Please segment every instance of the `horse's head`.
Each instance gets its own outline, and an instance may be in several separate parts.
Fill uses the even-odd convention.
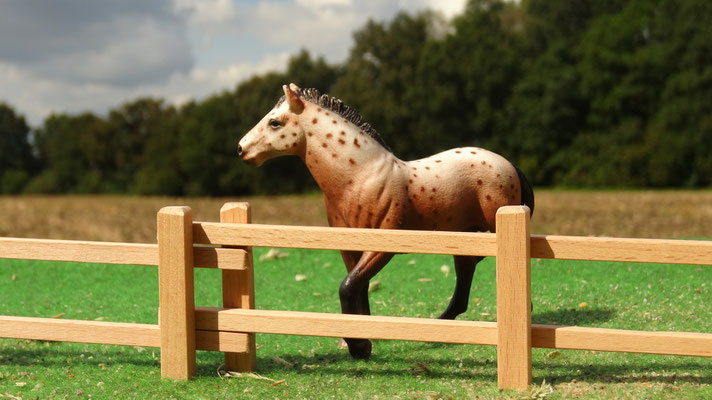
[[[244,161],[258,166],[272,158],[283,155],[298,155],[304,152],[305,144],[304,131],[299,120],[299,116],[303,111],[305,106],[303,101],[298,94],[299,86],[292,84],[283,86],[285,97],[266,115],[238,142],[238,154]]]

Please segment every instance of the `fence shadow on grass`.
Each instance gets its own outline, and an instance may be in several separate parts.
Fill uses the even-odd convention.
[[[147,366],[160,368],[160,350],[151,348],[98,344],[73,343],[16,339],[2,339],[1,346],[0,366],[16,366],[29,367],[36,366],[49,367],[66,366],[68,362],[98,366],[102,364],[117,364],[126,363],[138,366]]]
[[[596,361],[592,363],[568,362],[564,363],[544,362],[533,362],[533,372],[535,377],[546,379],[546,381],[553,384],[575,380],[589,384],[636,383],[688,384],[703,385],[712,384],[712,376],[703,376],[699,372],[709,368],[709,363],[699,358],[688,359],[684,357],[685,361],[680,361],[680,358],[666,360],[669,362],[657,362],[653,364],[649,360],[640,359],[633,362],[622,364],[603,361]]]
[[[277,360],[273,357],[258,357],[258,373],[277,376],[281,373],[318,376],[332,374],[348,377],[380,377],[403,378],[419,376],[424,378],[475,381],[497,383],[497,365],[495,360],[484,352],[480,357],[460,358],[454,360],[426,354],[421,349],[452,345],[428,343],[414,343],[407,354],[374,354],[369,361],[352,360],[347,352],[336,350],[314,355],[285,355]],[[533,360],[534,382],[544,379],[553,384],[577,380],[586,384],[644,383],[712,385],[712,376],[700,372],[709,367],[708,359],[680,357],[652,362],[646,356],[623,364],[609,360],[599,360],[588,363],[579,360],[549,361]],[[200,372],[207,375],[216,373],[207,365]],[[620,354],[625,357],[630,354]]]
[[[532,323],[537,324],[570,325],[583,326],[608,321],[615,317],[615,311],[610,309],[579,309],[569,308],[552,311],[536,312],[536,307],[532,315]]]
[[[272,357],[260,357],[258,352],[258,373],[271,374],[278,374],[282,372],[304,375],[313,375],[336,374],[350,377],[385,376],[399,378],[420,376],[437,379],[460,379],[497,382],[497,363],[489,357],[473,358],[455,361],[443,358],[430,357],[416,352],[408,352],[408,354],[395,354],[391,353],[375,354],[367,361],[352,359],[347,351],[334,350],[314,355],[298,355],[292,354],[276,359]]]

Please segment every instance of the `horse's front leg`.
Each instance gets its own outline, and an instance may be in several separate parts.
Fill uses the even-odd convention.
[[[366,315],[370,314],[370,310],[368,300],[368,286],[370,279],[378,273],[392,258],[393,254],[388,253],[364,252],[358,261],[348,273],[340,287],[339,292],[342,309],[342,313],[347,314],[357,314]],[[355,358],[366,359],[370,356],[372,347],[371,342],[365,339],[345,339],[351,355]],[[346,254],[344,258],[346,262]]]

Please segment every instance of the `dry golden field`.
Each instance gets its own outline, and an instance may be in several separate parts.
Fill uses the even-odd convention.
[[[193,207],[195,220],[218,221],[221,204],[230,201],[249,201],[252,206],[253,222],[298,225],[327,225],[322,197],[315,194],[300,196],[237,198],[186,198],[107,196],[14,196],[0,197],[0,236],[87,240],[140,242],[155,242],[156,213],[162,206],[185,205]],[[538,190],[536,194],[536,204],[532,227],[532,233],[569,235],[665,238],[712,238],[712,191],[564,191]]]

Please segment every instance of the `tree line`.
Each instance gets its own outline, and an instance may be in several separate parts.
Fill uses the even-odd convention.
[[[704,187],[712,185],[712,18],[712,3],[706,0],[523,0],[517,3],[494,0],[470,0],[462,14],[447,22],[438,13],[399,14],[387,22],[370,21],[353,34],[354,42],[344,63],[332,64],[303,50],[291,58],[284,71],[254,76],[230,90],[177,107],[155,98],[139,98],[112,109],[106,114],[51,114],[38,128],[30,128],[23,117],[7,104],[0,104],[0,184],[1,193],[125,193],[155,195],[237,195],[287,193],[315,190],[315,185],[301,161],[289,158],[272,160],[259,169],[244,165],[236,156],[236,141],[276,104],[283,83],[293,82],[331,94],[359,110],[401,159],[421,158],[448,148],[473,145],[494,150],[516,163],[536,186],[601,187]]]

